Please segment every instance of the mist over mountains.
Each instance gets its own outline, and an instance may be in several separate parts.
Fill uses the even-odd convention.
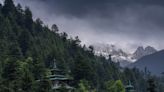
[[[134,52],[128,52],[124,51],[116,46],[115,45],[103,44],[95,44],[93,45],[95,50],[95,55],[101,56],[100,55],[107,57],[106,58],[110,57],[108,56],[111,55],[113,61],[115,62],[119,62],[121,66],[125,67],[126,66],[130,64],[130,63],[134,63],[135,62],[141,58],[143,57],[154,53],[158,51],[154,48],[150,46],[145,47],[145,48],[142,46],[140,46],[137,48],[136,49]]]

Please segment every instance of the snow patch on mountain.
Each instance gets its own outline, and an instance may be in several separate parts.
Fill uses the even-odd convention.
[[[141,46],[137,48],[137,49],[134,53],[130,53],[126,52],[119,48],[114,45],[106,44],[95,44],[94,46],[93,44],[95,56],[96,55],[100,56],[101,55],[107,58],[108,59],[110,55],[112,60],[114,62],[119,62],[122,67],[124,67],[132,63],[133,63],[142,57],[148,55],[152,54],[156,52],[157,52],[157,50],[150,46],[148,46],[145,48]]]

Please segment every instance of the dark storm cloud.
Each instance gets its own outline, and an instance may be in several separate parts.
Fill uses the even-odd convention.
[[[121,10],[125,8],[134,6],[139,5],[145,6],[154,5],[158,5],[163,6],[164,2],[163,0],[27,0],[30,1],[40,1],[45,3],[49,5],[51,10],[56,10],[57,8],[58,12],[63,13],[74,16],[85,16],[86,14],[95,12],[103,14],[107,12],[111,12],[111,13],[115,11],[116,10]]]
[[[163,49],[164,48],[164,44],[160,42],[164,39],[164,0],[16,0],[14,1],[19,2],[24,5],[29,6],[32,10],[34,14],[35,17],[39,17],[45,21],[46,23],[51,24],[55,23],[59,25],[59,27],[61,30],[73,35],[78,35],[82,40],[84,42],[92,43],[97,41],[102,42],[111,43],[115,43],[125,48],[130,45],[132,46],[145,45],[152,45],[159,48],[159,49]]]
[[[164,16],[164,1],[162,0],[35,0],[45,3],[47,6],[48,4],[48,10],[50,14],[53,13],[59,14],[63,15],[67,17],[75,17],[80,18],[93,17],[91,18],[98,17],[104,19],[104,20],[113,18],[114,16],[115,18],[115,14],[119,14],[120,16],[118,17],[124,17],[124,14],[132,13],[131,14],[135,13],[138,15],[136,15],[141,21],[142,22],[151,22],[161,27],[163,27],[164,21],[163,14]],[[34,0],[30,0],[32,1]],[[129,8],[129,12],[128,10]]]

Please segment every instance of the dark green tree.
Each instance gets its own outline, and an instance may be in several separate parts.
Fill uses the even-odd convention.
[[[24,27],[25,27],[24,23],[25,25],[25,21],[24,12],[21,5],[19,3],[16,8],[17,9],[16,14],[16,21],[19,26]]]
[[[4,3],[4,7],[3,5],[2,11],[5,16],[10,14],[14,13],[15,9],[15,4],[14,6],[13,0],[5,0]]]
[[[158,92],[156,91],[156,87],[155,80],[153,78],[149,78],[151,79],[148,79],[147,83],[148,82],[147,92]]]
[[[52,31],[56,33],[56,32],[60,31],[59,30],[56,24],[53,24],[51,28]]]
[[[94,72],[92,67],[86,59],[79,55],[76,60],[75,65],[75,67],[73,71],[74,72],[74,76],[75,80],[82,80],[83,79],[89,81],[93,78],[94,78],[94,73],[92,72]]]
[[[22,31],[21,35],[19,37],[19,42],[21,50],[23,55],[26,56],[27,51],[30,47],[30,33],[27,31]]]
[[[25,27],[30,31],[32,31],[33,25],[32,13],[30,9],[27,7],[26,6],[25,13]]]
[[[18,70],[19,69],[19,65],[18,61],[17,61],[13,58],[9,58],[5,61],[3,69],[2,76],[3,81],[2,82],[4,86],[3,85],[4,90],[9,90],[6,92],[11,92],[14,91],[12,92],[16,91],[15,92],[19,90],[19,78],[20,74]]]
[[[50,81],[46,79],[42,79],[42,81],[41,79],[39,83],[38,90],[35,92],[50,92],[51,90],[51,85]]]

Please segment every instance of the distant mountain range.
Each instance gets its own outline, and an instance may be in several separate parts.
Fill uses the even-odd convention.
[[[98,44],[96,45],[92,45],[94,46],[95,54],[96,55],[101,55],[106,57],[107,58],[108,58],[110,54],[112,58],[112,61],[117,62],[119,62],[122,67],[127,67],[131,68],[135,67],[141,70],[144,70],[146,68],[149,72],[150,70],[151,74],[156,75],[162,75],[160,74],[164,72],[164,50],[160,51],[158,51],[154,48],[150,46],[148,46],[144,48],[143,46],[139,46],[134,53],[128,53],[119,48],[118,49],[115,45],[103,44]]]
[[[135,52],[134,53],[130,53],[126,52],[121,49],[116,47],[115,45],[103,44],[94,44],[96,45],[92,45],[94,46],[95,54],[95,55],[99,55],[97,56],[101,55],[106,57],[106,58],[110,57],[108,56],[111,55],[113,61],[115,62],[119,62],[122,67],[124,67],[136,61],[144,56],[152,54],[158,51],[154,48],[150,46],[145,47],[145,48],[141,46],[137,48]]]
[[[145,68],[151,72],[151,74],[156,75],[162,75],[160,74],[164,72],[164,50],[160,51],[159,51],[155,53],[145,56],[141,58],[134,63],[130,64],[128,67],[132,68],[133,67],[140,68],[138,69],[144,70]]]

